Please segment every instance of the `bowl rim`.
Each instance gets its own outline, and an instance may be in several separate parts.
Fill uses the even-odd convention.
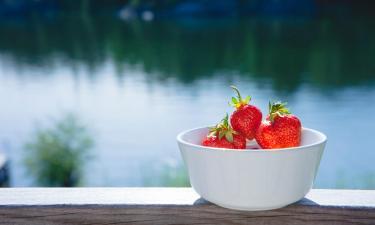
[[[293,151],[297,149],[307,149],[314,146],[320,145],[326,142],[327,140],[327,136],[323,133],[314,129],[303,127],[302,126],[302,130],[306,130],[317,134],[323,138],[319,141],[308,145],[304,145],[296,147],[283,148],[267,149],[235,149],[225,148],[209,147],[190,143],[182,139],[183,136],[188,133],[196,130],[209,128],[209,126],[201,126],[203,127],[198,127],[180,132],[177,136],[177,142],[186,145],[193,147],[201,148],[212,151],[216,151],[221,150],[219,151],[240,152],[270,152],[268,153],[283,151]]]

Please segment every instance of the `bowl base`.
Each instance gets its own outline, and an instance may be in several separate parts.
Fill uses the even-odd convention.
[[[233,210],[246,211],[264,211],[277,209],[285,207],[294,203],[279,205],[274,206],[270,206],[262,207],[263,206],[255,207],[248,207],[236,206],[224,204],[211,202],[212,203],[221,207]]]

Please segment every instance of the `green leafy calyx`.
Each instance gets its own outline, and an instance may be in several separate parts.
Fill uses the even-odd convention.
[[[269,118],[272,123],[276,117],[279,116],[291,114],[288,108],[286,108],[287,103],[286,102],[282,102],[278,101],[276,102],[272,102],[274,103],[269,102]]]
[[[250,96],[246,96],[246,98],[244,99],[242,98],[240,93],[237,87],[236,87],[232,85],[233,86],[229,86],[236,92],[237,96],[237,98],[233,97],[232,97],[231,101],[232,100],[229,104],[234,107],[236,108],[240,108],[241,106],[246,105],[250,102],[251,98]]]
[[[232,128],[229,123],[229,118],[227,113],[226,116],[221,120],[222,121],[215,126],[209,128],[209,132],[208,136],[214,137],[215,136],[219,138],[220,140],[224,137],[227,138],[225,139],[231,143],[233,143],[233,135],[236,134],[237,134]]]

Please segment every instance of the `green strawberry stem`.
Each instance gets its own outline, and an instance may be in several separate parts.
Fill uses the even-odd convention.
[[[288,108],[286,108],[287,103],[285,102],[281,102],[279,101],[271,103],[271,100],[269,103],[269,118],[272,123],[273,123],[275,118],[278,116],[286,115],[291,114]]]
[[[237,87],[233,85],[229,86],[237,93],[238,100],[241,101],[242,101],[242,98],[240,93]]]
[[[237,98],[233,97],[232,96],[232,100],[229,104],[237,108],[239,108],[244,105],[246,105],[250,102],[251,98],[252,97],[248,96],[244,99],[242,99],[240,92],[237,87],[232,85],[233,86],[229,86],[236,92],[237,96]]]
[[[210,127],[209,130],[210,131],[208,136],[218,136],[219,139],[221,139],[225,136],[226,140],[232,143],[233,143],[233,134],[237,134],[236,133],[232,128],[229,123],[229,117],[227,113],[226,116],[222,119],[220,123],[213,127]]]

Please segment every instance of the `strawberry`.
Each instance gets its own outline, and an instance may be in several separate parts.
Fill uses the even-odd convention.
[[[299,119],[295,116],[290,113],[289,109],[286,108],[286,103],[277,102],[273,103],[269,102],[269,114],[259,127],[255,137],[257,142],[263,149],[282,148],[295,147],[300,145],[301,137],[301,123]]]
[[[232,113],[230,120],[232,126],[234,130],[245,135],[246,138],[250,140],[254,139],[256,132],[258,128],[261,123],[262,118],[262,114],[260,110],[255,106],[249,104],[252,97],[248,96],[243,100],[239,91],[235,86],[231,86],[237,94],[237,98],[232,97],[232,102],[229,104],[233,106],[237,109]]]
[[[241,149],[245,149],[246,147],[246,137],[241,134],[233,130],[228,121],[228,113],[226,116],[220,123],[215,126],[210,128],[209,131],[210,131],[208,135],[203,139],[202,144],[204,146],[220,148]]]

